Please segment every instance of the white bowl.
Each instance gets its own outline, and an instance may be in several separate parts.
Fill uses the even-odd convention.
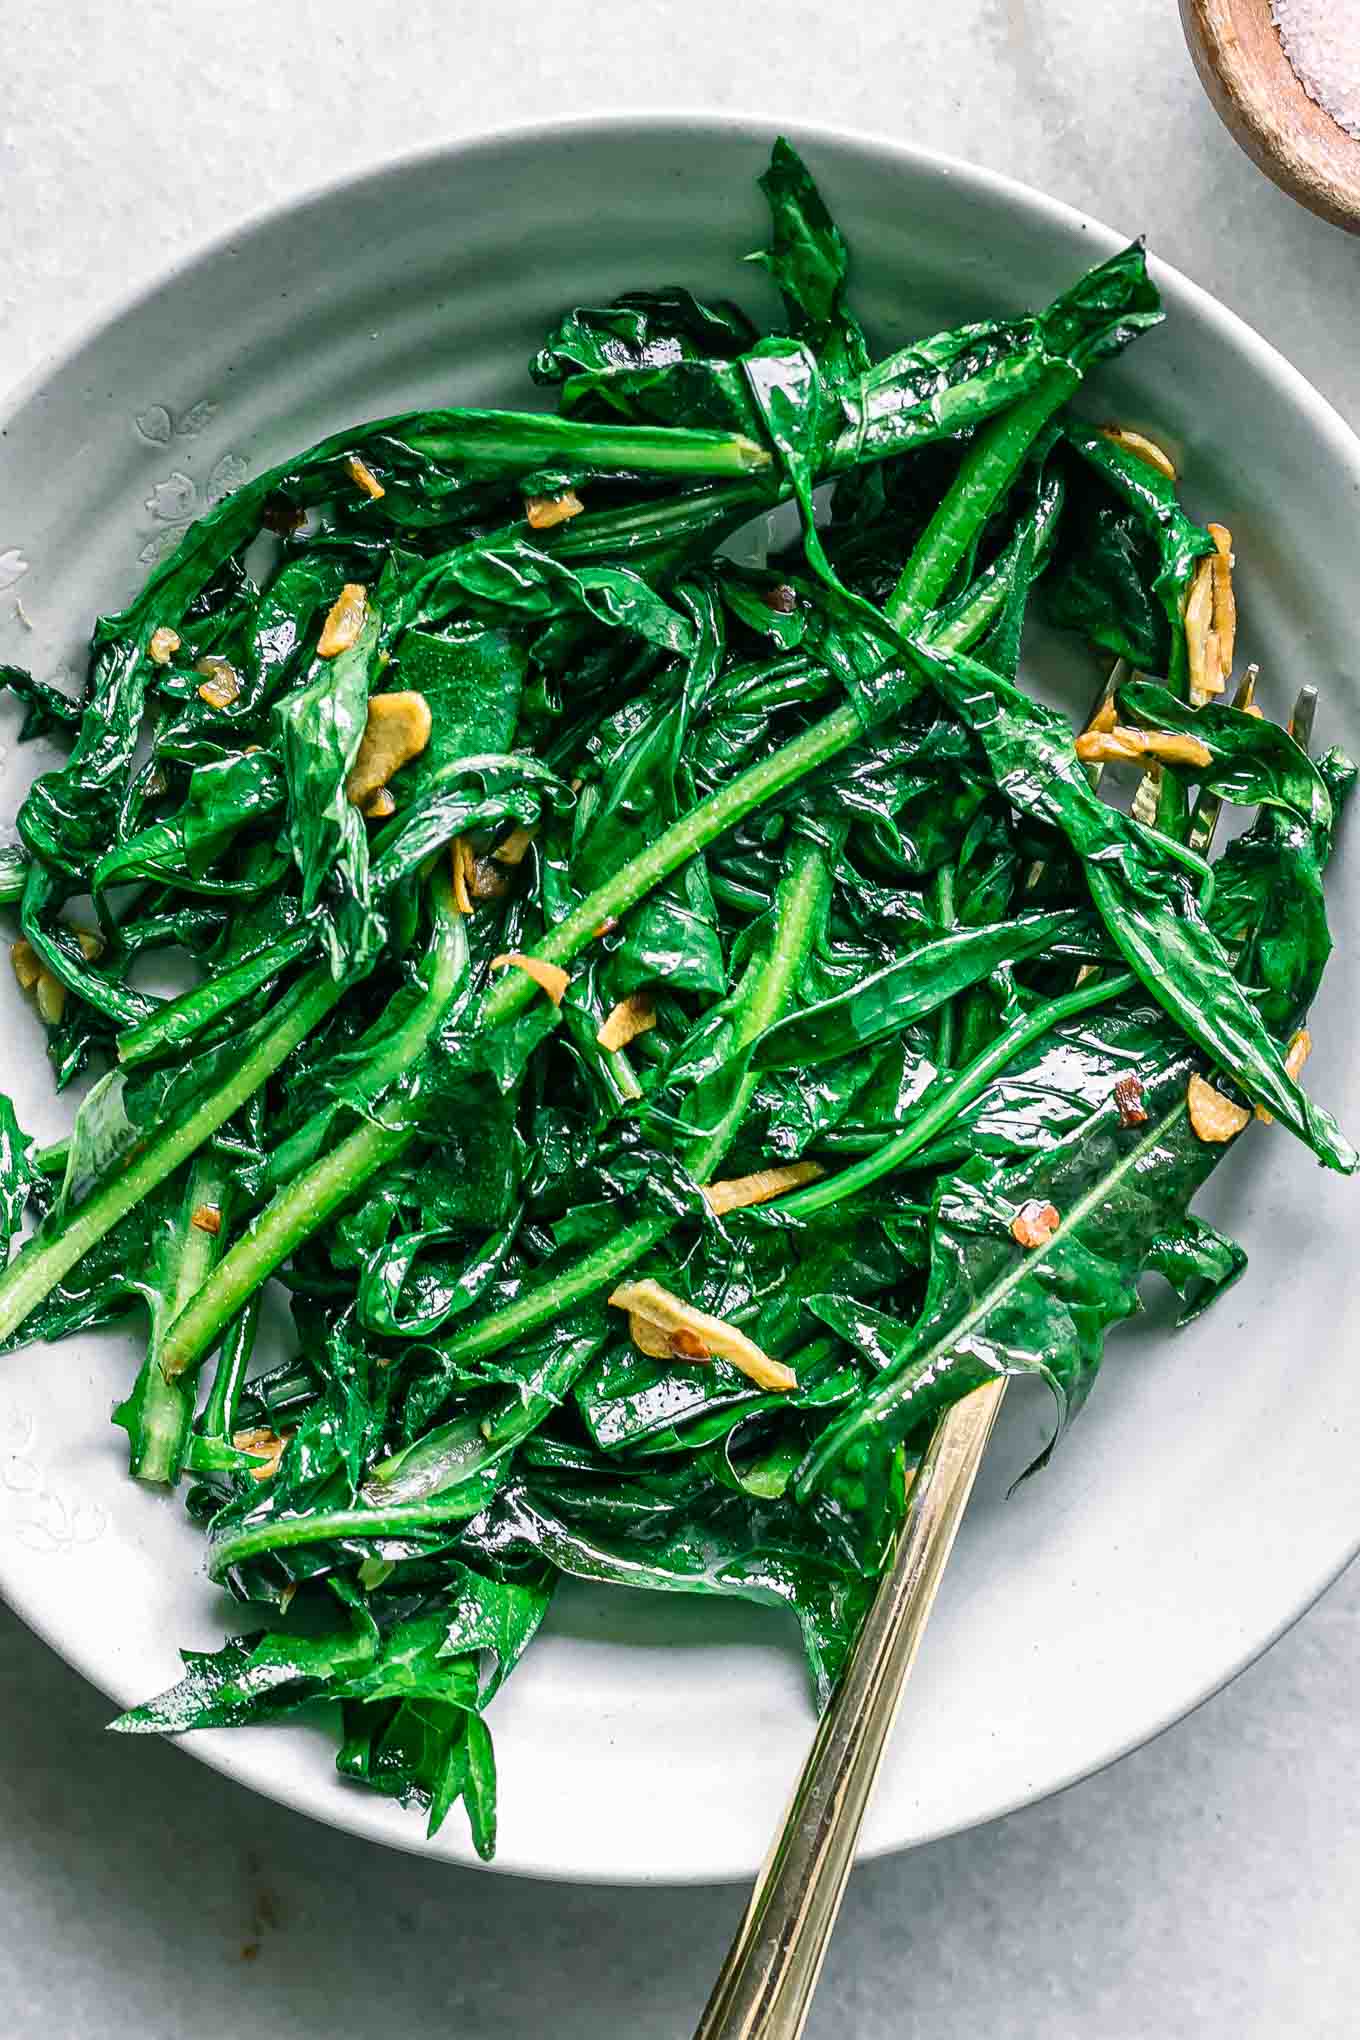
[[[674,279],[770,310],[762,276],[739,259],[765,238],[757,186],[775,123],[709,116],[611,119],[521,130],[423,156],[305,199],[239,231],[140,297],[11,401],[0,440],[0,658],[74,672],[93,614],[124,602],[159,543],[221,487],[346,422],[426,403],[533,403],[524,365],[560,307]],[[1110,1762],[1196,1705],[1273,1640],[1350,1559],[1359,1539],[1360,1374],[1347,1351],[1358,1191],[1319,1169],[1282,1131],[1257,1129],[1216,1175],[1202,1206],[1245,1240],[1253,1265],[1225,1302],[1184,1334],[1156,1315],[1111,1340],[1104,1379],[1050,1471],[1004,1498],[1045,1427],[1044,1405],[1014,1392],[962,1533],[865,1831],[868,1852],[898,1848],[997,1816]],[[813,1728],[791,1622],[726,1603],[566,1587],[548,1628],[491,1712],[502,1778],[500,1867],[549,1877],[675,1881],[745,1877],[759,1862]],[[1262,663],[1267,707],[1279,713],[1304,680],[1323,688],[1320,736],[1360,747],[1353,604],[1360,445],[1327,405],[1264,341],[1177,273],[1159,267],[1168,323],[1101,374],[1091,402],[1178,448],[1192,506],[1229,523],[1237,544],[1245,649]],[[116,1332],[0,1362],[0,1589],[28,1622],[121,1705],[149,1696],[177,1676],[176,1646],[213,1647],[241,1615],[205,1581],[202,1543],[175,1501],[134,1487],[107,1411],[136,1368],[135,1338]],[[1045,301],[1121,237],[1006,179],[885,141],[793,128],[854,253],[854,301],[878,343]],[[471,1861],[459,1815],[429,1844],[419,1816],[338,1781],[328,1727],[309,1723],[187,1737],[183,1746],[245,1783],[320,1818],[396,1846]],[[1360,1000],[1355,861],[1342,852],[1330,881],[1339,946],[1314,1023],[1313,1088],[1357,1134],[1360,1074],[1346,1051]],[[1,980],[9,1080],[23,1125],[50,1138],[69,1122],[69,1104],[53,1099],[33,1022],[6,972]],[[8,824],[43,751],[9,746],[0,783],[0,822]]]

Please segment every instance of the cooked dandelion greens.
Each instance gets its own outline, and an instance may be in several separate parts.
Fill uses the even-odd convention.
[[[1240,1275],[1244,1254],[1188,1207],[1255,1107],[1343,1172],[1357,1155],[1300,1083],[1307,1016],[1329,948],[1321,881],[1353,767],[1262,718],[1233,675],[1231,536],[1182,510],[1170,460],[1141,433],[1093,432],[1068,406],[1091,372],[1161,319],[1140,246],[1113,256],[1033,317],[973,323],[876,356],[849,303],[847,249],[799,157],[780,142],[765,177],[777,329],[669,286],[566,312],[531,365],[557,411],[414,413],[341,432],[235,491],[192,528],[126,611],[100,621],[80,702],[6,667],[28,734],[67,742],[69,759],[29,789],[0,890],[19,916],[14,969],[45,1025],[56,1082],[96,1073],[66,1143],[36,1154],[0,1099],[0,1197],[7,1247],[31,1208],[37,1229],[0,1275],[0,1339],[57,1338],[145,1306],[146,1355],[116,1414],[138,1479],[186,1486],[216,1577],[257,1616],[119,1728],[168,1732],[274,1718],[322,1697],[339,1703],[341,1774],[427,1808],[431,1833],[461,1800],[481,1854],[495,1847],[495,1765],[483,1711],[534,1636],[562,1574],[664,1591],[735,1594],[792,1610],[825,1698],[889,1551],[911,1473],[942,1408],[997,1372],[1035,1374],[1053,1393],[1056,1437],[1090,1392],[1107,1327],[1136,1310],[1142,1275],[1160,1273],[1193,1315]],[[1040,583],[1047,615],[1120,664],[1084,737],[1020,685],[1024,628]],[[741,527],[789,502],[802,534],[757,566]],[[292,1350],[257,1348],[262,1291],[275,1278],[292,1297]],[[142,954],[170,950],[188,962],[189,988],[167,1000],[143,987]],[[1131,815],[1102,796],[1110,765],[1143,774]],[[1216,820],[1230,802],[1257,818],[1212,862]]]

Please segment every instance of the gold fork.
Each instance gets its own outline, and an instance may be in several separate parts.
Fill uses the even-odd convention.
[[[695,2032],[695,2040],[799,2040],[853,1864],[858,1837],[887,1742],[1007,1385],[1003,1375],[977,1388],[943,1413],[914,1477],[893,1555],[821,1722],[784,1818]],[[1288,728],[1302,748],[1309,749],[1317,703],[1316,689],[1304,687],[1294,706]],[[1219,803],[1201,796],[1204,848],[1217,820]],[[1255,668],[1238,690],[1237,707],[1250,704]]]
[[[888,1737],[1005,1389],[1004,1375],[972,1392],[944,1413],[913,1480],[893,1559],[873,1599],[837,1687],[822,1719],[789,1806],[696,2031],[696,2040],[795,2040],[801,2034],[854,1859],[858,1835]]]

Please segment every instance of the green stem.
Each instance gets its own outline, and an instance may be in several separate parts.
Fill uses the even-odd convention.
[[[198,1365],[252,1294],[283,1261],[378,1170],[396,1160],[416,1137],[418,1128],[394,1105],[386,1122],[368,1118],[333,1149],[319,1156],[284,1185],[233,1246],[172,1326],[165,1342],[163,1369],[172,1378]],[[445,862],[441,862],[434,882],[435,925],[427,962],[428,995],[406,1026],[396,1031],[374,1060],[389,1083],[416,1063],[451,1002],[467,964],[466,934],[453,899]],[[377,1082],[367,1087],[371,1099],[379,1094]],[[323,1140],[329,1128],[328,1118],[319,1135]]]
[[[154,1310],[146,1355],[133,1391],[114,1413],[114,1420],[127,1430],[130,1443],[130,1470],[135,1479],[173,1486],[180,1474],[193,1417],[191,1385],[168,1380],[161,1366],[165,1331],[207,1277],[218,1252],[218,1236],[193,1224],[194,1214],[203,1207],[215,1207],[220,1215],[229,1180],[226,1169],[211,1153],[198,1155],[192,1164],[174,1226],[160,1241],[157,1258],[159,1294]]]
[[[830,872],[823,848],[808,839],[796,839],[776,893],[773,928],[768,955],[753,975],[750,992],[741,1000],[736,1016],[730,1057],[739,1066],[745,1051],[786,1012],[793,998],[806,960],[826,913],[830,892]],[[729,1100],[713,1125],[697,1139],[686,1160],[690,1174],[701,1184],[709,1180],[736,1135],[760,1076],[746,1067],[732,1085]]]
[[[952,931],[955,924],[955,871],[951,864],[945,863],[936,872],[934,887],[934,918],[943,935]],[[941,1071],[947,1070],[953,1060],[955,1041],[955,1001],[947,998],[939,1009],[936,1026],[935,1060]]]
[[[619,916],[689,858],[755,808],[864,736],[856,707],[846,703],[740,775],[666,830],[651,846],[599,887],[539,943],[535,955],[562,965],[576,954],[603,921]],[[1057,364],[1030,395],[993,420],[977,435],[940,507],[921,538],[886,609],[898,629],[906,629],[939,601],[972,539],[1018,471],[1033,440],[1079,379],[1073,370]],[[535,983],[523,972],[507,972],[490,991],[482,1013],[486,1025],[494,1025],[523,1009],[535,995]],[[952,619],[946,642],[964,642],[977,618]]]
[[[365,1096],[371,1101],[421,1058],[432,1034],[442,1020],[467,968],[468,952],[465,922],[454,904],[447,860],[438,865],[433,883],[434,933],[421,973],[427,996],[403,1018],[400,1014],[409,995],[403,986],[352,1053],[363,1057],[362,1082]],[[273,1194],[311,1164],[322,1151],[343,1105],[336,1097],[316,1109],[270,1156],[264,1180],[264,1194]]]
[[[648,424],[606,424],[564,418],[556,414],[450,410],[442,413],[416,414],[425,420],[413,430],[404,430],[400,419],[379,430],[395,431],[414,452],[442,461],[494,461],[526,474],[539,467],[563,466],[596,470],[708,476],[742,476],[769,470],[773,455],[743,434]],[[431,427],[431,415],[440,421]]]
[[[623,1275],[650,1247],[662,1240],[677,1222],[669,1213],[635,1221],[563,1272],[499,1310],[493,1312],[462,1333],[438,1347],[446,1362],[461,1364],[494,1352],[566,1313]]]
[[[252,1223],[172,1325],[165,1342],[162,1363],[166,1375],[174,1379],[199,1363],[255,1290],[377,1170],[395,1161],[415,1137],[416,1127],[400,1123],[389,1126],[367,1121],[291,1183]]]
[[[558,1275],[438,1347],[446,1361],[461,1365],[500,1349],[568,1311],[614,1281],[673,1229],[677,1221],[670,1213],[635,1221]],[[734,1061],[786,1009],[825,908],[831,880],[822,848],[804,838],[796,840],[777,893],[770,947],[765,963],[753,969],[750,992],[738,1008],[731,1054]],[[701,1184],[709,1179],[739,1126],[758,1078],[743,1070],[714,1126],[696,1138],[686,1161],[692,1176]]]
[[[767,482],[717,484],[657,502],[591,512],[560,525],[539,538],[540,549],[566,559],[616,558],[686,545],[697,538],[714,534],[721,526],[743,522],[759,508],[770,506],[775,499]]]
[[[202,1437],[229,1447],[237,1425],[239,1401],[253,1353],[262,1298],[259,1293],[252,1296],[227,1331],[199,1428]]]
[[[119,1063],[129,1067],[152,1059],[168,1049],[184,1047],[212,1021],[233,1012],[242,1001],[316,948],[318,940],[310,927],[292,933],[231,968],[212,977],[161,1007],[156,1013],[120,1033],[117,1046]]]
[[[863,726],[854,707],[849,702],[811,726],[699,804],[595,890],[536,945],[534,955],[560,965],[569,961],[592,937],[601,923],[618,917],[705,846],[766,801],[863,737]],[[524,1008],[539,989],[526,973],[508,970],[490,989],[481,1014],[484,1025],[495,1026]]]
[[[912,1123],[852,1166],[779,1200],[780,1215],[803,1221],[897,1169],[935,1137],[1026,1046],[1072,1016],[1122,995],[1138,982],[1133,973],[1123,972],[1048,1001],[1008,1028],[932,1096]]]
[[[748,682],[741,691],[724,692],[722,704],[744,714],[771,713],[794,704],[802,706],[822,697],[840,691],[840,682],[832,673],[809,658],[796,656],[783,661],[771,675],[753,684]]]
[[[862,419],[850,424],[830,446],[817,474],[820,480],[891,458],[982,424],[1002,412],[1011,415],[1052,370],[1044,371],[1036,355],[1025,370],[1026,392],[1014,356],[935,396],[929,403],[896,412],[886,391],[879,392],[889,406],[875,411],[873,393],[868,399],[873,429],[866,436]],[[543,546],[566,557],[586,557],[640,550],[700,535],[726,519],[792,497],[791,484],[768,474],[768,463],[751,459],[751,443],[738,437],[728,444],[742,450],[722,457],[745,463],[726,472],[760,472],[761,483],[717,485],[668,502],[593,513],[560,528]],[[664,436],[659,457],[668,464],[653,471],[677,472],[680,434],[672,428],[658,428]],[[566,421],[576,433],[593,435],[598,451],[604,451],[607,428]],[[420,447],[424,435],[411,435],[406,443]],[[638,432],[654,429],[633,426],[611,429]],[[504,420],[517,414],[486,414]],[[531,421],[536,431],[547,421]],[[1073,370],[1068,388],[1078,379]]]
[[[1078,372],[1063,362],[1050,368],[1036,387],[1011,408],[992,418],[971,442],[952,485],[931,518],[884,609],[897,630],[909,631],[941,602],[972,541],[1018,473],[1033,441],[1081,381]]]
[[[1013,543],[959,599],[933,616],[928,630],[931,641],[949,650],[969,650],[986,632],[1006,604],[1017,563],[1018,547]],[[824,668],[819,667],[810,659],[799,656],[787,660],[788,670],[730,695],[731,705],[744,713],[774,711],[794,700],[803,705],[838,690],[840,683]]]
[[[476,1418],[464,1416],[425,1434],[375,1464],[361,1490],[361,1499],[372,1508],[384,1508],[463,1486],[484,1469],[488,1439]]]
[[[613,1087],[618,1099],[633,1104],[644,1096],[643,1089],[630,1060],[623,1050],[609,1052],[600,1050],[600,1061],[607,1080]]]
[[[658,881],[756,805],[863,734],[855,709],[848,705],[837,710],[677,822],[646,851],[598,889],[540,943],[536,953],[560,964],[570,959],[605,918],[618,915]],[[1047,377],[1036,393],[1048,407],[1042,411],[1031,398],[994,422],[978,438],[986,444],[980,457],[976,442],[946,498],[972,519],[960,544],[961,518],[935,519],[921,540],[898,590],[912,577],[929,607],[948,583],[970,537],[1019,468],[1029,444],[1072,385],[1067,375]],[[641,1220],[557,1278],[468,1329],[440,1350],[461,1363],[495,1351],[610,1283],[670,1230],[670,1221]],[[506,974],[487,997],[483,1019],[491,1026],[522,1008],[533,997],[534,983],[523,973]],[[986,627],[991,611],[985,605],[953,615],[940,633],[942,642],[960,647]],[[718,1154],[730,1141],[755,1085],[752,1078],[742,1090],[736,1115],[724,1113]],[[702,1182],[715,1162],[701,1151],[691,1159],[691,1173]],[[988,1081],[992,1070],[983,1057],[973,1067],[979,1089]],[[785,1211],[825,1185],[780,1202]],[[1008,1051],[1005,1060],[1033,1036],[1026,1032]],[[1027,414],[1009,435],[1004,430],[1021,410]],[[953,1110],[969,1101],[960,1090]],[[965,1069],[956,1082],[965,1083],[973,1073]]]
[[[980,639],[1005,608],[1021,563],[1023,541],[1033,533],[1035,542],[1030,564],[1031,577],[1036,577],[1049,548],[1057,520],[1055,512],[1045,516],[1042,512],[1034,524],[1019,528],[1000,555],[956,597],[933,614],[928,631],[931,641],[947,649],[966,650]]]
[[[320,970],[306,980],[284,1017],[234,1074],[194,1108],[183,1121],[154,1138],[117,1176],[97,1189],[50,1233],[42,1230],[0,1276],[0,1343],[9,1338],[33,1309],[98,1240],[188,1158],[255,1093],[348,989]]]
[[[486,1491],[479,1483],[470,1494],[466,1486],[450,1489],[423,1500],[372,1508],[357,1507],[268,1520],[223,1536],[210,1547],[209,1576],[218,1581],[237,1565],[271,1550],[296,1547],[338,1538],[379,1538],[472,1517],[486,1506]]]

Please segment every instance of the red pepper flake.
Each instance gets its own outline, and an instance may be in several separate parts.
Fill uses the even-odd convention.
[[[306,523],[307,511],[282,497],[267,499],[261,514],[262,524],[270,531],[281,537],[290,537]]]
[[[1011,1222],[1010,1231],[1017,1243],[1029,1250],[1045,1245],[1050,1240],[1060,1224],[1060,1214],[1053,1204],[1031,1199],[1020,1208]]]
[[[1113,1096],[1119,1113],[1121,1125],[1129,1127],[1145,1123],[1149,1116],[1143,1104],[1143,1087],[1138,1077],[1131,1073],[1118,1080],[1114,1087]]]
[[[764,599],[768,607],[776,614],[789,615],[796,611],[797,603],[796,590],[789,584],[778,584],[765,591]]]
[[[465,881],[472,901],[488,900],[502,897],[509,891],[512,883],[509,873],[490,859],[484,858],[474,858],[470,873],[465,872]]]
[[[598,939],[613,931],[618,925],[618,916],[609,915],[593,929],[593,938]]]
[[[684,1327],[680,1327],[669,1332],[669,1341],[673,1354],[678,1358],[697,1361],[705,1360],[712,1357],[711,1351],[698,1335]]]

